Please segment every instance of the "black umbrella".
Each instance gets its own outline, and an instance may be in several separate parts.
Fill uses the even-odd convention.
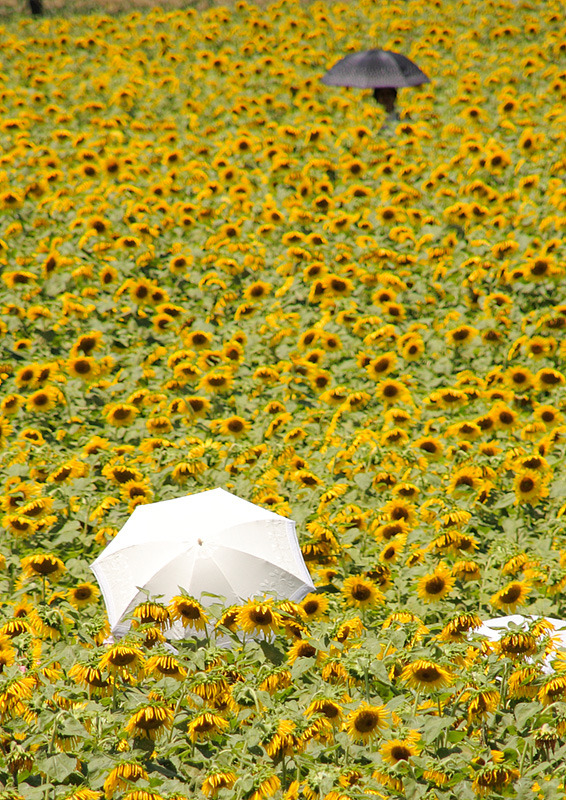
[[[415,86],[429,82],[428,76],[411,60],[399,53],[378,49],[374,49],[350,54],[339,61],[322,77],[322,82],[328,85],[378,89],[385,88],[397,89],[404,87]]]

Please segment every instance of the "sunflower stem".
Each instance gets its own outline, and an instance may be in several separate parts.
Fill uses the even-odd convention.
[[[65,389],[61,389],[64,398],[66,403],[69,416],[69,420],[67,421],[71,422],[74,415],[73,412],[73,407],[70,401],[69,396]]]
[[[181,688],[181,691],[175,707],[171,724],[171,728],[169,732],[168,743],[171,743],[174,732],[174,722],[185,694],[184,684]]]
[[[370,703],[370,692],[369,673],[368,666],[366,662],[364,665],[364,671],[365,693],[366,702]]]
[[[55,754],[55,740],[57,731],[57,727],[58,717],[56,716],[54,720],[51,738],[49,748],[49,752],[51,755]]]
[[[114,677],[113,683],[112,696],[112,711],[115,712],[117,707],[117,686],[118,676],[117,673]]]
[[[525,740],[523,748],[521,755],[519,766],[519,776],[521,776],[523,772],[523,769],[526,755],[528,747],[528,740]]]
[[[416,717],[417,715],[418,703],[420,695],[420,693],[417,689],[415,696],[415,698],[413,706],[413,716]]]
[[[501,681],[500,695],[501,701],[501,705],[504,706],[506,701],[507,689],[508,677],[510,669],[508,664],[506,664],[503,673]]]
[[[446,747],[447,741],[447,732],[445,728],[441,736],[440,741],[441,747]],[[437,699],[438,710],[438,714],[440,718],[443,716],[442,702],[440,696]]]

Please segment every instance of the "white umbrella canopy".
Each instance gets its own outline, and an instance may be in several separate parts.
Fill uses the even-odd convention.
[[[251,598],[267,595],[282,599],[300,600],[315,588],[300,551],[293,521],[238,497],[225,490],[217,488],[184,497],[138,506],[122,528],[91,566],[102,591],[113,637],[120,637],[127,632],[131,622],[126,617],[149,596],[166,603],[184,591],[206,606],[219,601],[202,593],[224,597],[226,605],[239,604]],[[178,621],[167,633],[169,638],[180,639],[186,634]]]

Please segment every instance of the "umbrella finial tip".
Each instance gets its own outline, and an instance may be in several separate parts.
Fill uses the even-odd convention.
[[[198,545],[201,546],[203,545],[203,542],[201,538],[198,538]]]

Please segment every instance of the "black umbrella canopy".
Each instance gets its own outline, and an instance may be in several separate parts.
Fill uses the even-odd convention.
[[[395,52],[378,49],[372,49],[366,51],[350,54],[339,61],[322,77],[322,82],[328,85],[353,87],[365,89],[372,88],[398,88],[421,85],[430,81],[427,75],[413,62],[403,55]]]

